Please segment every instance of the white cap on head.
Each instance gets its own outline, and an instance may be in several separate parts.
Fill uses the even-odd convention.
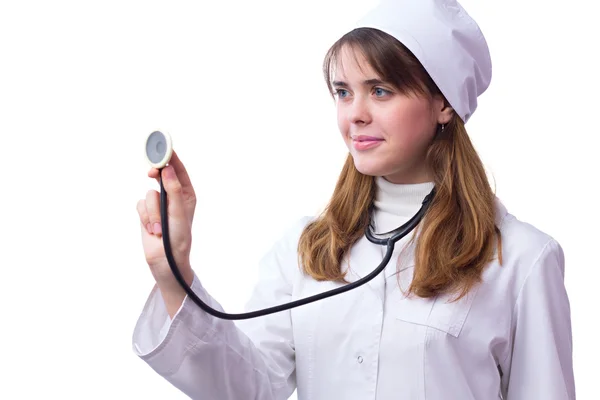
[[[477,97],[487,89],[490,83],[492,72],[490,53],[485,39],[479,27],[456,0],[381,0],[379,4],[358,21],[354,28],[366,27],[378,29],[394,37],[412,52],[424,67],[458,115],[466,123],[477,108]]]

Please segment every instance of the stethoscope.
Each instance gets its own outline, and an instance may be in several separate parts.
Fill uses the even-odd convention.
[[[378,267],[368,275],[344,286],[298,300],[261,310],[236,314],[225,313],[212,308],[201,300],[187,284],[176,265],[171,248],[168,225],[167,200],[167,194],[162,181],[162,169],[168,162],[172,153],[172,142],[169,136],[159,131],[154,131],[148,138],[146,142],[146,157],[150,164],[160,170],[160,208],[163,244],[167,260],[173,274],[190,299],[203,310],[209,314],[221,319],[230,320],[239,320],[255,318],[297,307],[349,291],[365,284],[370,281],[383,271],[391,259],[396,243],[413,231],[423,218],[435,194],[435,188],[425,197],[419,210],[409,221],[392,231],[381,234],[374,233],[372,223],[365,232],[365,236],[372,243],[386,247],[386,252]]]

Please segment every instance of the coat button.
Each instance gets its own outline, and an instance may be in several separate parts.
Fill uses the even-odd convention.
[[[357,359],[358,363],[362,363],[363,361],[363,360],[362,356],[358,356]]]

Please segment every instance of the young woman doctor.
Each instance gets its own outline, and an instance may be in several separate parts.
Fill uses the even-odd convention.
[[[563,283],[564,259],[562,248],[552,237],[508,213],[490,189],[483,166],[467,135],[465,124],[477,108],[477,97],[487,89],[491,76],[491,61],[486,41],[474,20],[453,0],[384,0],[362,19],[356,28],[339,39],[327,53],[324,64],[325,79],[336,101],[339,130],[350,152],[330,202],[321,216],[301,219],[260,262],[260,279],[246,308],[253,311],[300,299],[351,283],[373,271],[382,259],[384,248],[371,243],[364,237],[370,223],[377,233],[389,232],[412,218],[434,186],[437,192],[417,230],[397,244],[393,259],[382,273],[363,286],[337,296],[259,318],[233,322],[213,317],[192,303],[174,277],[165,258],[160,229],[159,194],[152,190],[138,205],[145,256],[156,282],[137,324],[133,340],[134,351],[158,373],[191,398],[223,400],[284,400],[297,388],[298,400],[389,400],[393,399],[460,400],[558,400],[575,399],[569,300]],[[183,164],[175,153],[161,175],[169,198],[169,227],[174,257],[186,281],[201,299],[215,309],[223,309],[205,290],[189,263],[195,192]],[[153,169],[148,176],[158,178],[159,171]]]

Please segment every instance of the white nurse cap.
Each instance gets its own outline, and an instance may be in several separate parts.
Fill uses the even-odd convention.
[[[472,115],[477,107],[477,99],[489,86],[492,73],[491,59],[486,41],[476,22],[472,19],[456,0],[380,0],[379,4],[360,19],[355,28],[365,27],[378,29],[394,37],[412,52],[421,63],[456,112],[465,123]]]

